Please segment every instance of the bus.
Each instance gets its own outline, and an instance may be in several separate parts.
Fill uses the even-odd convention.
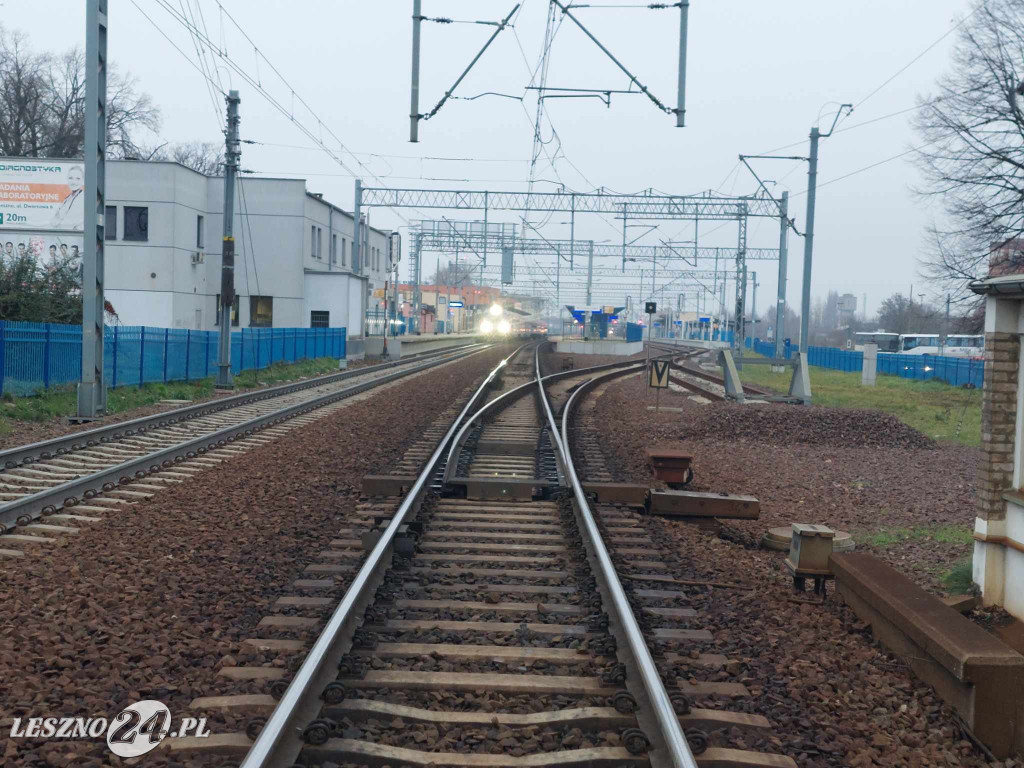
[[[880,332],[856,332],[854,342],[856,351],[863,351],[865,344],[876,344],[878,353],[894,353],[900,351],[900,335],[895,333]]]
[[[974,358],[984,358],[984,344],[985,340],[984,335],[947,335],[942,354],[952,356]]]
[[[914,333],[912,334],[901,334],[899,337],[899,352],[904,354],[929,355],[936,355],[940,354],[941,340],[940,334],[926,334]]]

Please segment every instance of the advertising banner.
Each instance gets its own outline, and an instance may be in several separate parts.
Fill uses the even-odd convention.
[[[0,229],[0,256],[8,264],[18,257],[29,255],[34,256],[39,266],[46,269],[59,264],[70,263],[79,275],[79,282],[81,282],[82,262],[81,256],[83,240],[82,235],[49,234],[34,232],[17,232]]]
[[[63,160],[0,159],[0,233],[12,230],[37,230],[84,231],[84,165],[81,161]]]

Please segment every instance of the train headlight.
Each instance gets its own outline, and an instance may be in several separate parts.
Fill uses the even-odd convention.
[[[511,326],[508,321],[503,319],[499,322],[497,327],[500,334],[508,334],[511,330]]]
[[[482,333],[491,333],[494,328],[493,324],[490,320],[484,319],[480,325],[480,329]]]
[[[501,305],[497,304],[493,304],[489,309],[489,314],[493,317],[500,317],[503,313],[503,309]]]

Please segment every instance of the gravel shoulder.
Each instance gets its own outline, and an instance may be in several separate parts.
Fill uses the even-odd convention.
[[[13,716],[112,716],[129,703],[146,698],[160,698],[176,717],[185,713],[192,698],[215,691],[217,667],[227,655],[240,662],[258,657],[266,664],[268,652],[247,651],[240,641],[256,636],[255,625],[319,551],[324,550],[359,499],[362,475],[382,471],[403,454],[410,437],[421,433],[469,383],[482,377],[508,350],[495,349],[391,385],[281,439],[223,462],[220,466],[90,526],[58,548],[20,561],[0,563],[5,599],[0,626],[0,733],[8,734]],[[100,766],[113,759],[102,741],[8,740],[2,747],[3,765]],[[167,757],[160,751],[146,757],[146,765],[167,765]],[[271,662],[285,667],[292,661],[283,654]]]
[[[726,539],[676,521],[652,517],[645,519],[651,537],[679,555],[677,577],[707,584],[739,584],[743,589],[688,585],[689,604],[701,617],[693,626],[711,630],[715,642],[694,649],[724,654],[729,660],[721,671],[678,668],[675,674],[694,680],[741,681],[751,694],[730,704],[772,722],[771,744],[804,768],[836,768],[840,766],[1010,766],[1013,762],[990,763],[956,727],[953,711],[925,684],[914,678],[905,662],[875,643],[868,627],[837,599],[818,603],[810,592],[796,596],[781,554],[756,547],[762,530],[799,519],[848,529],[893,523],[906,526],[970,521],[974,450],[937,447],[916,433],[895,431],[869,414],[859,416],[817,407],[698,405],[685,396],[663,391],[660,403],[682,411],[651,413],[643,377],[629,377],[602,387],[592,405],[593,423],[601,425],[601,440],[607,465],[624,481],[651,482],[643,448],[657,442],[681,442],[694,453],[698,489],[753,494],[762,501],[761,521],[731,525],[737,533]],[[927,566],[940,566],[944,555],[923,544],[919,550],[877,553],[934,588]],[[711,701],[698,701],[701,706],[720,706]]]
[[[970,551],[969,534],[974,522],[974,486],[980,452],[974,448],[936,443],[889,415],[857,410],[780,404],[741,405],[730,403],[698,404],[685,395],[662,391],[660,405],[680,410],[655,413],[647,408],[655,402],[642,377],[630,376],[606,386],[594,413],[606,429],[605,448],[609,467],[618,480],[647,483],[653,479],[643,450],[653,443],[679,443],[694,454],[694,490],[754,495],[761,501],[761,515],[758,521],[729,521],[729,525],[756,541],[768,528],[803,522],[823,524],[855,534],[860,549],[875,553],[931,590],[942,591],[941,577]]]

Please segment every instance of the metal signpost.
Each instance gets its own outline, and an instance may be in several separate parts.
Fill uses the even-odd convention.
[[[657,389],[656,398],[656,405],[655,410],[657,416],[660,406],[660,389],[669,387],[669,370],[670,362],[668,359],[660,360],[657,359],[650,361],[648,387]]]
[[[657,304],[653,301],[645,302],[645,311],[648,315],[648,333],[647,356],[647,363],[650,364],[650,352],[651,332],[653,321],[653,315],[657,310]]]

